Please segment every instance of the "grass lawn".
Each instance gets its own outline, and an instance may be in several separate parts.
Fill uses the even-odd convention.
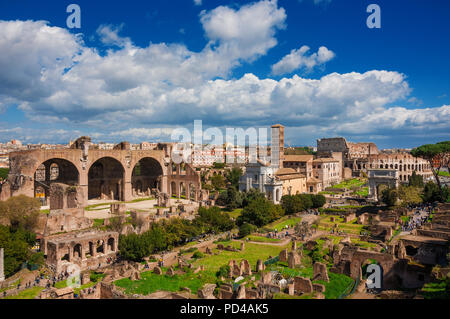
[[[446,289],[446,285],[445,281],[440,281],[442,282],[432,283],[426,283],[420,292],[424,297],[426,299],[450,299],[450,295]]]
[[[301,222],[301,217],[283,217],[283,218],[268,225],[264,228],[269,228],[273,230],[277,229],[279,231],[281,230],[287,225],[291,227]]]
[[[349,234],[354,234],[359,235],[361,231],[364,227],[364,225],[357,224],[357,219],[355,219],[347,223],[344,223],[344,219],[338,216],[334,215],[328,215],[327,217],[321,218],[319,224],[319,228],[320,230],[324,230],[329,232],[333,227],[336,223],[338,225],[338,229],[344,231]],[[335,222],[331,222],[331,217],[335,218]]]
[[[182,287],[189,287],[194,294],[206,283],[215,283],[217,278],[214,271],[206,270],[195,274],[191,271],[180,275],[175,275],[171,277],[164,275],[159,275],[155,274],[151,271],[143,272],[141,274],[141,280],[132,281],[128,278],[124,278],[116,281],[113,283],[117,286],[125,289],[125,293],[130,294],[140,294],[147,295],[157,291],[170,291],[175,292],[180,290]],[[163,267],[163,273],[167,272],[167,268]]]
[[[250,241],[258,242],[262,242],[277,243],[281,242],[281,240],[276,238],[269,238],[262,236],[250,235],[245,238],[247,239],[248,237]]]
[[[341,188],[339,189],[346,188],[348,189],[360,187],[364,185],[367,181],[366,180],[362,180],[357,178],[353,178],[353,179],[342,181],[341,183],[333,185],[332,188]]]
[[[221,210],[226,213],[230,216],[230,217],[235,219],[241,215],[243,209],[241,208],[237,208],[232,211],[228,211],[224,209]]]
[[[207,271],[217,272],[221,266],[228,265],[229,260],[234,259],[239,262],[243,259],[247,259],[253,270],[256,266],[256,263],[258,259],[265,261],[271,256],[274,257],[278,255],[280,251],[288,247],[290,245],[277,246],[258,244],[250,243],[246,242],[244,251],[231,252],[224,250],[217,255],[207,255],[203,258],[198,259],[194,262],[194,266],[199,267],[197,266],[203,265]],[[236,248],[240,248],[240,242],[226,241],[227,242],[217,242],[225,246],[229,245]],[[213,248],[213,253],[220,251]]]
[[[103,226],[104,220],[105,219],[94,219],[94,223],[93,226],[95,227],[99,227]]]
[[[368,195],[368,187],[363,187],[359,190],[355,191],[355,194],[358,195],[365,197],[369,196]]]
[[[193,263],[195,269],[202,264],[206,270],[195,274],[190,272],[170,277],[163,275],[158,275],[154,274],[150,271],[141,273],[142,280],[132,281],[128,278],[121,279],[114,282],[116,286],[121,287],[125,289],[125,293],[130,294],[136,293],[145,295],[150,294],[159,290],[164,291],[178,291],[183,287],[189,287],[194,294],[206,283],[216,283],[217,279],[216,274],[220,267],[228,264],[229,260],[234,259],[239,262],[243,259],[247,259],[253,269],[258,259],[266,260],[270,256],[277,256],[281,250],[288,246],[273,246],[249,243],[245,243],[245,250],[236,252],[222,251],[217,255],[205,255],[205,257],[197,259]],[[217,242],[225,246],[229,245],[239,249],[241,242],[228,241]],[[213,249],[213,254],[220,251],[217,249]],[[167,268],[163,268],[164,274]]]
[[[45,288],[41,287],[32,287],[34,288],[27,289],[22,291],[16,295],[8,296],[3,299],[33,299],[37,296],[38,296],[40,292]]]
[[[186,244],[182,247],[180,248],[188,248],[195,245],[199,243],[198,241],[192,241]]]
[[[450,177],[450,173],[446,171],[439,171],[438,175],[441,176]]]
[[[327,288],[324,294],[326,299],[337,299],[340,295],[349,290],[350,286],[354,283],[353,279],[348,276],[341,274],[337,274],[329,272],[328,273],[330,281],[328,282],[317,280],[312,282],[322,284]],[[296,276],[306,277],[312,279],[313,274],[313,270],[312,266],[308,266],[301,268],[292,269],[287,267],[284,263],[279,263],[275,266],[271,267],[271,270],[276,270],[285,276],[295,277]],[[277,299],[291,299],[286,296],[285,298],[281,298],[279,295]],[[307,299],[313,297],[311,296],[305,295],[304,298]],[[303,259],[302,262],[303,265]]]

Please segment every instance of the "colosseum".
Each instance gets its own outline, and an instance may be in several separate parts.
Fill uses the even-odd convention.
[[[418,174],[423,176],[424,180],[428,180],[433,178],[431,167],[429,162],[421,158],[417,158],[406,152],[384,153],[378,150],[377,146],[373,143],[355,143],[347,142],[345,138],[340,137],[334,138],[325,138],[317,140],[317,150],[319,155],[325,155],[330,156],[334,153],[342,153],[343,170],[342,174],[345,178],[349,177],[346,171],[350,169],[352,176],[359,176],[362,172],[366,173],[370,169],[393,169],[398,170],[399,182],[407,182],[414,171]]]

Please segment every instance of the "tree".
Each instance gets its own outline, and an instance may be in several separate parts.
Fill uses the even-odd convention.
[[[253,225],[246,222],[239,227],[239,235],[240,237],[244,237],[249,235],[256,230],[256,227]]]
[[[28,231],[33,231],[37,223],[40,212],[40,203],[38,199],[29,197],[24,195],[20,195],[11,197],[0,205],[0,219],[6,219],[10,224],[13,229],[17,229],[22,228]]]
[[[429,203],[431,203],[437,201],[442,201],[442,194],[440,188],[439,190],[439,186],[432,182],[429,182],[425,184],[425,185],[423,193],[423,201]]]
[[[423,176],[421,175],[416,174],[416,170],[415,172],[414,170],[409,180],[409,186],[418,187],[424,187]]]
[[[35,245],[35,234],[20,228],[14,229],[11,227],[0,225],[0,247],[4,248],[4,270],[6,277],[8,277],[19,271],[23,263],[27,261],[35,262],[43,260],[38,257],[40,256],[33,257],[33,254],[30,250],[30,246]]]
[[[318,195],[312,195],[313,208],[319,208],[324,206],[326,202],[326,197],[320,194]]]
[[[294,195],[283,195],[281,199],[281,204],[286,214],[290,215],[301,211],[304,210],[304,204],[300,196]]]
[[[313,207],[313,202],[311,196],[311,194],[298,194],[300,195],[295,195],[300,197],[303,203],[303,210],[305,210],[309,209]]]
[[[9,168],[0,168],[0,181],[2,180],[6,180],[8,176],[9,172]]]
[[[239,189],[239,180],[243,173],[241,168],[234,167],[228,172],[226,176],[227,180],[235,189]]]
[[[224,168],[226,164],[224,163],[214,162],[213,164],[213,168],[218,169],[222,169]]]
[[[225,179],[222,175],[218,174],[216,175],[214,175],[210,178],[212,186],[215,188],[213,189],[219,190],[225,188],[226,184]]]
[[[422,203],[423,199],[422,198],[422,189],[418,187],[400,185],[398,189],[398,196],[400,200],[401,200],[403,204],[418,204]],[[432,183],[433,185],[438,186],[436,184]]]
[[[265,200],[265,194],[261,192],[257,189],[253,188],[252,187],[249,191],[242,194],[243,196],[242,206],[245,207],[252,201],[259,198],[264,198]]]
[[[200,207],[198,213],[199,215],[196,220],[197,225],[201,225],[205,232],[212,232],[217,233],[231,230],[234,226],[234,222],[233,222],[228,214],[221,211],[219,207],[214,206],[209,208]]]
[[[382,202],[386,204],[388,206],[394,206],[396,203],[398,198],[398,194],[396,189],[394,188],[390,188],[382,191]]]
[[[232,186],[229,186],[226,193],[226,204],[227,210],[231,211],[237,208],[242,206],[242,197],[240,193]]]
[[[119,252],[121,257],[127,260],[142,261],[144,257],[148,256],[151,252],[152,248],[147,241],[142,240],[141,236],[132,233],[128,235],[120,235],[119,242]]]
[[[419,157],[423,158],[428,161],[434,176],[437,184],[440,190],[442,189],[439,177],[439,172],[441,168],[446,166],[448,168],[449,164],[450,154],[450,141],[447,141],[434,144],[426,144],[413,149],[410,153],[415,157]]]
[[[280,205],[276,205],[264,198],[257,198],[249,203],[243,210],[241,215],[237,219],[237,224],[241,225],[246,222],[255,225],[259,227],[263,226],[279,218],[284,215],[284,210]]]

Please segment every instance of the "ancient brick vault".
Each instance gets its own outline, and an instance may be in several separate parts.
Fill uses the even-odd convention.
[[[47,202],[50,198],[51,209],[59,209],[65,206],[69,208],[86,205],[88,199],[102,199],[128,201],[138,197],[148,196],[152,193],[164,193],[170,196],[175,195],[183,195],[187,198],[195,200],[199,199],[201,184],[200,175],[188,164],[174,164],[170,158],[172,144],[159,144],[157,148],[152,150],[131,150],[128,142],[119,143],[111,150],[105,150],[97,149],[93,146],[89,137],[80,137],[67,149],[58,150],[40,149],[14,152],[10,153],[10,170],[7,184],[3,185],[2,198],[23,194],[32,197],[44,198]],[[58,196],[59,201],[51,201],[51,186],[55,183],[67,185],[64,196]]]

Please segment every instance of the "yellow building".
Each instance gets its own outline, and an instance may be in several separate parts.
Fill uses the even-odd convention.
[[[280,168],[275,174],[277,179],[282,182],[282,195],[293,195],[305,193],[307,192],[306,176],[302,174],[297,172],[292,168]]]

